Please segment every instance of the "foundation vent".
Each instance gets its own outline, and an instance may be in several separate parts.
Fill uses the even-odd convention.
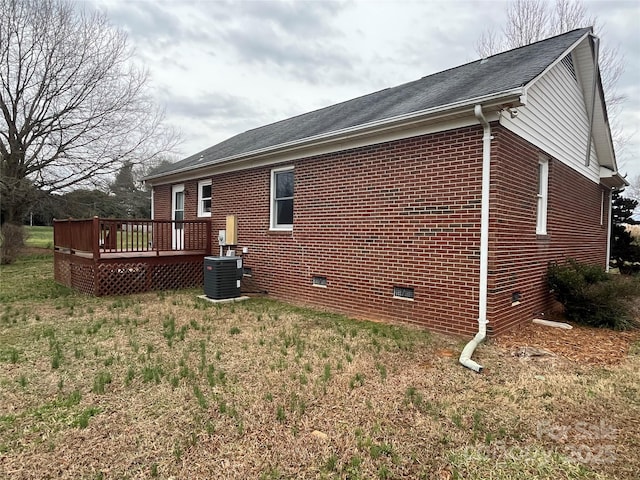
[[[327,287],[327,278],[322,276],[314,276],[312,279],[312,285],[316,286]]]
[[[394,286],[393,290],[393,294],[394,298],[404,299],[409,300],[413,300],[414,298],[414,288],[412,287],[406,287]]]

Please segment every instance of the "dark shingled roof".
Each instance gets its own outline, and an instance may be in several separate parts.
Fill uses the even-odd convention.
[[[527,84],[538,76],[566,50],[591,29],[583,28],[512,50],[441,72],[396,87],[390,88],[244,132],[166,167],[151,176],[156,177],[176,171],[180,171],[221,162],[228,158],[294,141],[408,114],[512,90]]]

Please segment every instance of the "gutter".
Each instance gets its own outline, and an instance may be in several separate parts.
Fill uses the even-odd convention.
[[[472,340],[465,346],[460,355],[459,362],[464,366],[478,373],[482,373],[483,367],[471,359],[476,348],[486,337],[486,328],[488,321],[486,316],[487,310],[488,264],[489,217],[491,141],[491,128],[484,115],[481,103],[474,106],[474,113],[479,122],[483,127],[484,132],[483,137],[482,189],[481,200],[481,225],[480,248],[479,308],[478,327],[478,332]]]

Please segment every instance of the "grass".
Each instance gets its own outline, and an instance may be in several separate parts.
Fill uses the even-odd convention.
[[[17,266],[0,266],[0,456],[0,478],[166,478],[397,479],[408,478],[485,479],[632,479],[640,468],[640,432],[640,346],[634,345],[626,362],[610,368],[596,368],[567,361],[524,362],[490,345],[481,345],[475,354],[488,370],[479,376],[459,366],[456,358],[436,354],[443,349],[460,350],[464,340],[435,335],[420,329],[371,323],[258,298],[234,305],[214,305],[196,300],[197,290],[143,294],[120,298],[92,298],[58,287],[52,281],[52,256],[21,257]]]
[[[0,270],[0,305],[4,305],[5,313],[0,323],[6,322],[5,314],[16,314],[23,310],[27,304],[33,301],[52,300],[56,306],[63,306],[64,298],[72,294],[71,290],[56,283],[52,280],[53,274],[52,266],[53,258],[51,254],[43,254],[18,257],[15,263],[8,265],[1,265]]]
[[[54,244],[53,239],[53,227],[49,226],[25,226],[25,229],[28,234],[26,242],[27,247],[47,249],[53,249]],[[148,236],[146,232],[128,231],[118,231],[115,243],[118,248],[131,249],[148,249]]]
[[[53,227],[47,226],[27,226],[25,228],[28,234],[26,245],[30,247],[48,249],[53,249]]]

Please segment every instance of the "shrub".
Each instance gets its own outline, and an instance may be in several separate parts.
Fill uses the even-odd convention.
[[[640,293],[640,284],[637,277],[630,277],[622,275],[609,275],[601,267],[580,263],[570,258],[564,265],[553,264],[549,266],[547,274],[547,281],[557,300],[563,304],[565,313],[568,319],[586,325],[597,327],[611,328],[615,330],[625,330],[638,325],[633,316],[632,302]]]

